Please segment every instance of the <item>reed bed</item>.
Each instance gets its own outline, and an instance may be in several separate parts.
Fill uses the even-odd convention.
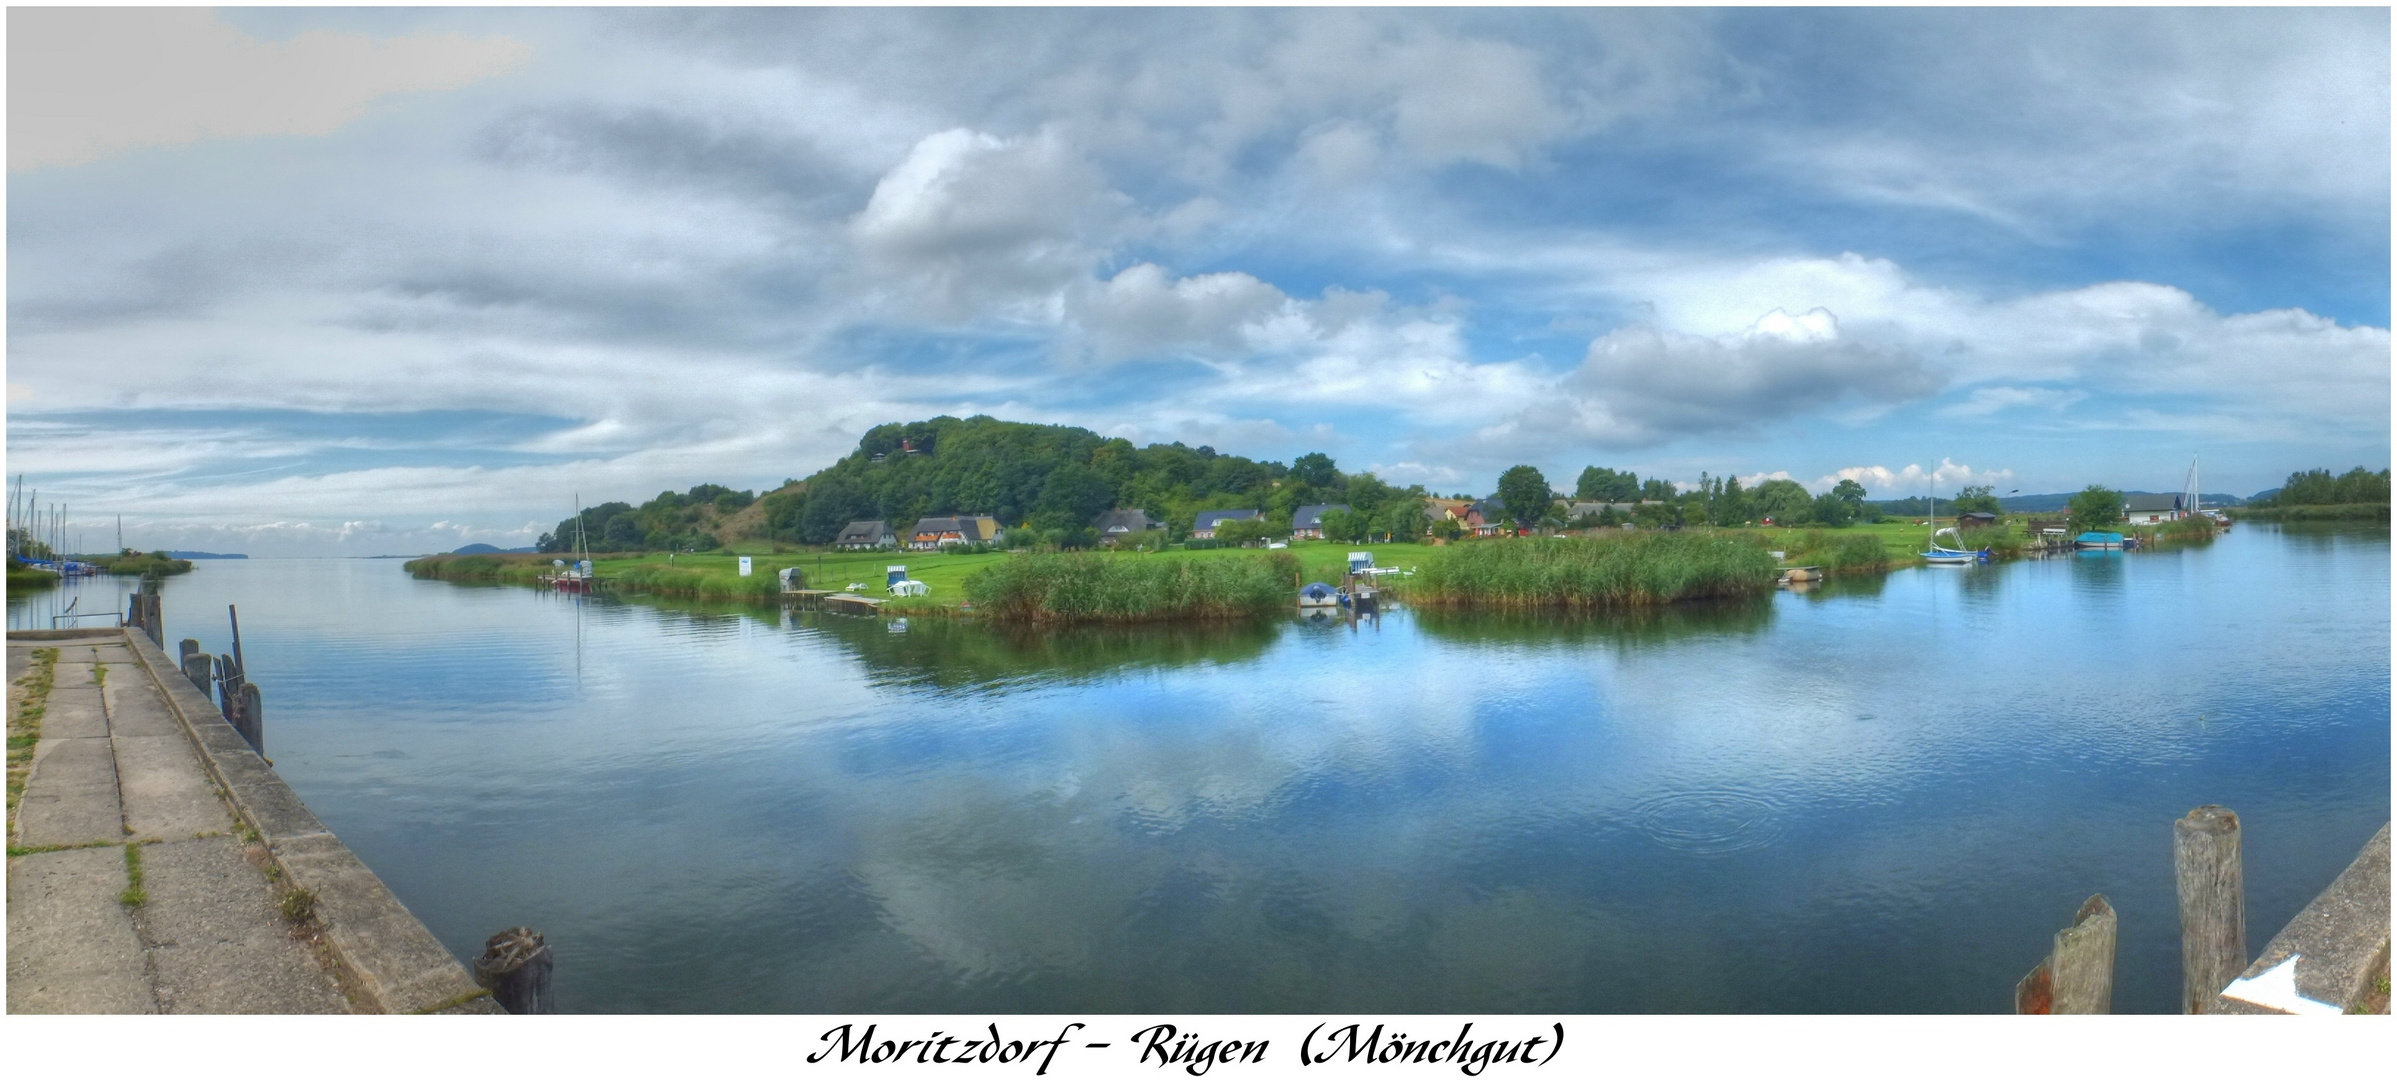
[[[2228,512],[2238,520],[2271,521],[2375,520],[2386,522],[2391,518],[2391,505],[2387,503],[2361,503],[2357,504],[2309,505],[2281,507],[2234,508]]]
[[[1253,618],[1274,613],[1295,604],[1297,561],[1286,555],[1198,558],[1094,552],[1016,554],[972,573],[963,582],[963,591],[978,615],[996,622],[1021,624],[1122,623]]]
[[[1407,603],[1436,608],[1480,607],[1524,610],[1546,608],[1582,609],[1642,607],[1695,599],[1749,596],[1770,591],[1778,575],[1772,556],[1757,544],[1746,539],[1711,533],[1641,532],[1621,536],[1594,538],[1533,538],[1473,542],[1447,548],[1423,565],[1403,589]]]
[[[1826,574],[1876,572],[1889,569],[1895,561],[1881,535],[1874,533],[1810,529],[1800,531],[1798,540],[1788,551],[1789,563],[1820,566]]]
[[[2201,516],[2190,516],[2172,522],[2157,530],[2157,539],[2164,542],[2177,543],[2211,543],[2218,537],[2220,529],[2212,519]]]

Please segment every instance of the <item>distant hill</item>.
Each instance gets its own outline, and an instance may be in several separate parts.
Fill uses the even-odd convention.
[[[455,550],[452,554],[468,555],[477,554],[516,553],[533,553],[539,549],[530,546],[504,549],[486,543],[475,543],[467,545]]]
[[[223,559],[247,559],[246,554],[233,553],[225,554],[197,551],[176,550],[163,552],[166,557],[175,559],[188,560]]]

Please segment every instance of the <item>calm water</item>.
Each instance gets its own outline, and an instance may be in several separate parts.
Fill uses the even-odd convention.
[[[2231,805],[2245,821],[2251,944],[2257,948],[2339,872],[2390,813],[2389,532],[2244,526],[2206,551],[2078,556],[1976,569],[1915,571],[1740,608],[1601,622],[1385,616],[1378,624],[1012,637],[969,626],[683,609],[409,580],[395,561],[211,561],[166,586],[168,633],[226,651],[224,604],[240,604],[246,655],[268,703],[268,753],[307,802],[462,956],[511,923],[540,927],[555,947],[560,1004],[571,1012],[1997,1011],[2085,896],[2103,891],[2121,913],[2116,1011],[2172,1011],[2179,977],[2169,822],[2201,802]],[[10,626],[44,625],[60,594],[10,599]]]

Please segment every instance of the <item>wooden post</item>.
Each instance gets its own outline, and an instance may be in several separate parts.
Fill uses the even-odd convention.
[[[2244,905],[2240,826],[2235,812],[2210,804],[2196,808],[2174,823],[2174,861],[2182,937],[2184,973],[2183,1013],[2199,1014],[2248,964],[2244,930]]]
[[[2110,1013],[2118,918],[2102,894],[2090,897],[2080,908],[2072,924],[2054,936],[2050,954],[2019,982],[2016,991],[2016,1013],[2024,1015],[2102,1015]]]
[[[472,961],[472,973],[476,983],[490,990],[495,1000],[510,1014],[550,1014],[555,1012],[551,988],[552,955],[541,934],[527,927],[513,927],[487,939],[485,951]]]
[[[2104,1015],[2110,1013],[2117,938],[2117,917],[2102,894],[2090,897],[2079,910],[2072,925],[2056,934],[2051,957],[2055,1015]]]
[[[182,670],[188,679],[205,694],[210,690],[213,676],[213,657],[203,652],[194,651],[184,657]],[[186,644],[193,644],[187,640]]]
[[[246,682],[242,683],[239,710],[241,721],[238,728],[254,750],[263,756],[263,736],[262,703],[260,692],[256,684]]]

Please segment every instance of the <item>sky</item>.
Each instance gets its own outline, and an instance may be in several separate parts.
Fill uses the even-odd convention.
[[[2178,490],[2194,458],[2206,491],[2253,493],[2302,468],[2387,467],[2390,454],[2390,47],[2387,9],[884,10],[17,9],[8,12],[7,468],[98,536],[122,514],[127,545],[289,555],[368,555],[527,544],[573,507],[713,482],[763,490],[831,464],[874,424],[977,413],[1285,461],[1308,452],[1440,493],[1487,493],[1505,467],[1532,463],[1563,489],[1589,464],[1673,479],[1790,477],[1817,491],[1855,477],[1878,499],[1984,483],[2007,491]]]

